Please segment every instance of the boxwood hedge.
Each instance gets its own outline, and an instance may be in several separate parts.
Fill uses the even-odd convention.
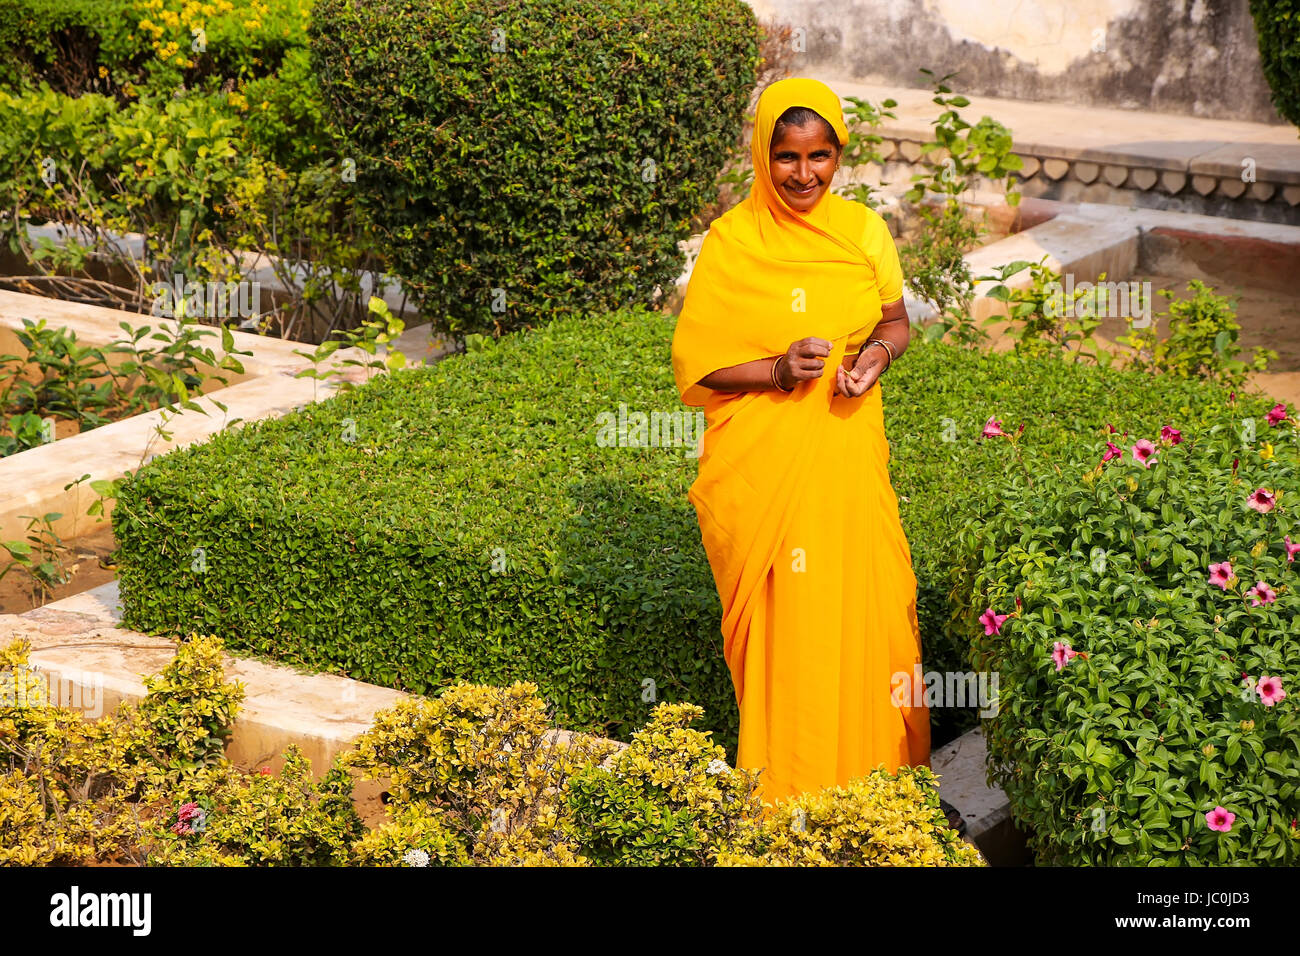
[[[153,632],[220,634],[232,648],[424,693],[460,679],[495,684],[531,679],[554,704],[562,724],[624,737],[643,724],[654,700],[699,702],[720,742],[734,746],[737,716],[719,634],[720,607],[687,491],[697,467],[687,447],[608,447],[600,442],[600,414],[679,413],[668,357],[673,321],[662,314],[637,310],[567,318],[426,367],[403,370],[276,420],[254,422],[154,460],[125,481],[114,513],[126,625]],[[988,505],[1007,461],[977,438],[987,417],[1032,421],[1020,444],[1028,464],[1114,419],[1147,427],[1195,419],[1203,405],[1224,398],[1218,389],[1041,359],[977,353],[917,340],[882,382],[895,483],[920,585],[919,606],[928,669],[963,669],[965,631],[952,628],[952,546],[963,515]],[[940,724],[970,717],[936,710]]]
[[[1300,593],[1291,542],[1300,538],[1293,500],[1298,479],[1296,432],[1287,421],[1273,426],[1239,408],[1221,408],[1212,424],[1173,423],[1181,433],[1162,443],[1158,432],[1131,429],[1127,447],[1140,437],[1159,449],[1147,465],[1128,454],[1101,464],[1107,435],[1082,435],[1060,456],[1060,469],[1041,472],[1033,483],[1017,474],[1003,485],[1004,508],[959,534],[960,563],[969,569],[960,605],[973,640],[976,665],[999,676],[998,707],[985,726],[992,778],[1007,791],[1016,820],[1029,831],[1040,863],[1060,865],[1294,865],[1300,858],[1300,716],[1294,696],[1300,675]],[[981,628],[973,622],[989,608],[1006,618]]]
[[[756,80],[760,32],[751,8],[740,0],[349,0],[316,0],[308,35],[323,93],[356,161],[356,189],[383,230],[403,283],[440,330],[455,333],[510,330],[567,312],[605,309],[649,300],[657,285],[669,289],[684,264],[677,242],[688,238],[692,216],[716,197],[716,177],[732,151]]]

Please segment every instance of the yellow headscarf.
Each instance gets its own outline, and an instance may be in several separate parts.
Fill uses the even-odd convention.
[[[849,141],[838,96],[825,84],[805,77],[779,80],[765,88],[758,102],[751,147],[755,180],[746,199],[713,222],[699,252],[673,339],[672,358],[679,395],[687,405],[706,405],[711,390],[696,383],[715,370],[785,353],[792,341],[811,335],[835,341],[879,320],[880,304],[872,262],[860,244],[866,226],[867,208],[825,190],[812,210],[801,214],[788,205],[770,179],[770,144],[776,121],[788,107],[808,107],[830,122],[842,147]],[[843,351],[841,342],[825,364],[830,376]]]

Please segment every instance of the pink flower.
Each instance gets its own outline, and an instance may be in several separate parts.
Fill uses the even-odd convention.
[[[1266,489],[1260,488],[1253,493],[1248,500],[1248,506],[1262,514],[1266,514],[1273,510],[1276,504],[1276,500],[1274,495]]]
[[[260,768],[259,773],[262,775],[272,775],[272,769],[268,766],[264,766]]]
[[[204,813],[195,802],[190,802],[183,805],[178,812],[178,819],[182,822],[187,822],[200,816]]]
[[[1215,809],[1205,814],[1208,827],[1212,830],[1225,833],[1230,831],[1235,820],[1235,815],[1219,805]]]
[[[1210,572],[1209,583],[1220,587],[1226,591],[1234,576],[1230,562],[1225,561],[1218,564],[1211,564],[1209,568]]]
[[[990,417],[984,426],[981,438],[988,438],[1002,436],[1006,435],[1001,428],[1001,421],[994,418]]]
[[[1291,543],[1289,536],[1284,539],[1284,542],[1287,554],[1287,560],[1289,563],[1294,562],[1296,553],[1300,551],[1300,543]]]
[[[1272,603],[1276,600],[1276,593],[1263,581],[1258,581],[1256,585],[1247,592],[1246,596],[1251,598],[1252,606],[1257,607],[1263,604]]]
[[[1148,468],[1156,453],[1156,447],[1150,440],[1142,439],[1137,442],[1131,449],[1134,459],[1138,461]]]
[[[1000,634],[1000,629],[1004,622],[1008,619],[1009,615],[1001,615],[995,614],[991,606],[980,616],[979,621],[984,625],[986,636]]]
[[[1171,445],[1176,445],[1181,443],[1183,439],[1180,431],[1169,426],[1163,426],[1161,430],[1161,440]]]
[[[1078,656],[1078,652],[1074,651],[1068,643],[1058,641],[1053,644],[1052,658],[1059,673],[1074,657]]]
[[[182,835],[186,835],[195,832],[185,822],[178,822],[171,827],[171,832]]]
[[[1124,450],[1107,440],[1107,447],[1102,460],[1103,464],[1109,460],[1121,458],[1124,454]]]
[[[1263,703],[1267,708],[1272,706],[1287,696],[1281,685],[1281,678],[1262,674],[1255,688]]]
[[[1278,403],[1267,413],[1266,418],[1268,425],[1275,427],[1283,421],[1287,420],[1287,407],[1285,403]]]

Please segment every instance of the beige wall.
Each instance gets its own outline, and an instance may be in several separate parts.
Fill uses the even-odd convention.
[[[918,87],[926,85],[917,70],[925,66],[941,74],[959,70],[956,86],[962,91],[977,94],[1279,123],[1259,63],[1255,32],[1246,0],[749,0],[760,20],[774,18],[795,27],[804,51],[795,53],[794,73]]]

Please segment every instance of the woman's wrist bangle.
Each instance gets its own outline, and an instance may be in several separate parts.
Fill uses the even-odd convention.
[[[778,356],[771,368],[771,380],[774,387],[779,390],[785,392],[792,392],[793,386],[789,389],[782,387],[779,381],[777,368],[781,360],[784,356]]]
[[[887,340],[879,339],[871,339],[863,345],[862,349],[871,344],[878,344],[885,348],[888,356],[886,371],[890,367],[895,356],[892,345]]]

